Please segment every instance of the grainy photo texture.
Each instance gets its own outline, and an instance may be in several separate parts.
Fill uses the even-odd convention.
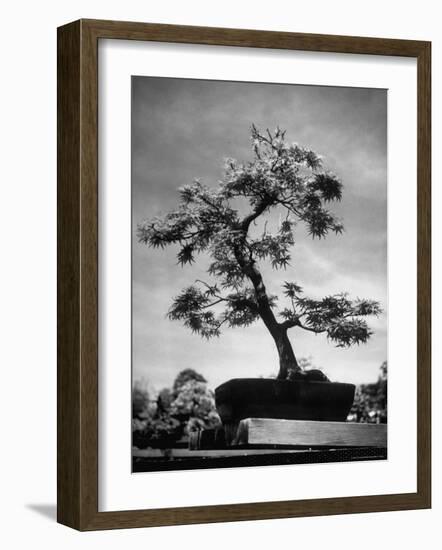
[[[201,468],[251,466],[387,459],[387,90],[261,83],[211,81],[133,76],[132,81],[132,460],[134,472]]]

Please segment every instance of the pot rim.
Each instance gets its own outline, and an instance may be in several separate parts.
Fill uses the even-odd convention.
[[[297,384],[295,385],[304,384],[324,385],[331,386],[329,385],[338,386],[345,386],[357,388],[355,384],[344,382],[328,381],[306,380],[280,380],[280,379],[265,377],[267,378],[260,378],[245,377],[243,378],[233,378],[226,381],[221,384],[215,388],[215,391],[225,386],[230,385],[237,382],[245,383],[249,382],[258,383],[266,383],[289,384]]]

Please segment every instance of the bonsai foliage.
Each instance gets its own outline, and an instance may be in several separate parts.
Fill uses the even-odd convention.
[[[181,291],[174,299],[168,314],[171,320],[178,320],[191,330],[205,338],[219,336],[223,327],[245,327],[261,319],[273,338],[278,351],[280,368],[278,378],[285,379],[291,374],[301,372],[287,334],[289,328],[324,334],[340,348],[367,342],[372,333],[365,319],[369,315],[378,315],[381,310],[379,304],[372,300],[350,299],[346,293],[327,296],[319,300],[306,297],[302,288],[296,281],[285,282],[282,292],[289,305],[277,311],[277,297],[268,293],[259,266],[261,261],[269,261],[273,269],[286,269],[290,263],[296,224],[303,223],[312,237],[322,239],[330,233],[340,234],[343,230],[342,222],[327,208],[329,203],[342,200],[342,184],[338,178],[323,168],[321,157],[311,150],[286,142],[285,132],[278,128],[273,132],[262,133],[253,125],[251,131],[253,158],[252,162],[240,163],[233,159],[226,159],[224,175],[217,188],[210,188],[196,180],[180,189],[181,198],[177,209],[162,217],[141,223],[138,228],[139,241],[156,248],[163,248],[169,245],[178,245],[177,259],[181,266],[194,263],[199,253],[211,257],[208,272],[211,277],[210,282],[198,280]],[[280,209],[283,215],[276,232],[268,231],[267,223],[259,224],[273,209]]]

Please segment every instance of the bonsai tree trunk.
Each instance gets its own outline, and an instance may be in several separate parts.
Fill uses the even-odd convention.
[[[279,370],[277,378],[283,380],[287,379],[289,372],[300,372],[301,370],[296,359],[292,346],[287,333],[287,329],[277,322],[273,313],[270,307],[264,310],[260,308],[259,312],[260,316],[273,338],[279,355]]]
[[[279,356],[279,372],[277,378],[278,379],[286,380],[290,371],[297,372],[301,370],[298,364],[290,341],[287,334],[287,330],[280,327],[276,337],[274,337]]]
[[[286,380],[290,371],[295,372],[300,372],[301,370],[297,361],[290,341],[287,333],[287,329],[279,324],[274,317],[273,312],[271,312],[272,317],[269,316],[267,312],[260,311],[260,315],[263,321],[273,338],[279,355],[279,371],[276,379]]]
[[[276,319],[271,306],[262,276],[256,265],[255,261],[247,261],[241,251],[236,247],[234,253],[239,264],[253,285],[258,306],[258,311],[260,316],[273,338],[275,342],[279,356],[279,371],[276,379],[286,380],[290,371],[297,372],[301,371],[296,359],[292,346],[287,334],[287,328],[282,326]]]

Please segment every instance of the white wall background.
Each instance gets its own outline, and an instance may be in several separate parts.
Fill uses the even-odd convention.
[[[56,375],[56,192],[56,27],[79,17],[292,31],[433,40],[433,182],[434,282],[442,277],[440,245],[441,219],[437,216],[441,203],[441,149],[442,45],[439,2],[427,0],[421,2],[372,0],[368,4],[346,0],[306,0],[301,3],[279,0],[260,4],[255,0],[226,0],[213,2],[168,0],[146,3],[129,0],[82,0],[60,3],[43,0],[36,2],[18,0],[3,6],[1,42],[2,72],[0,111],[1,147],[0,206],[1,264],[0,277],[1,383],[0,387],[1,429],[0,505],[2,521],[0,539],[6,548],[95,548],[99,545],[108,549],[143,545],[152,548],[223,548],[244,543],[259,549],[280,544],[313,548],[371,549],[376,548],[437,548],[440,543],[441,499],[441,422],[440,383],[441,344],[440,285],[434,287],[434,371],[433,380],[434,408],[434,487],[433,510],[317,518],[295,519],[80,534],[55,523]]]

